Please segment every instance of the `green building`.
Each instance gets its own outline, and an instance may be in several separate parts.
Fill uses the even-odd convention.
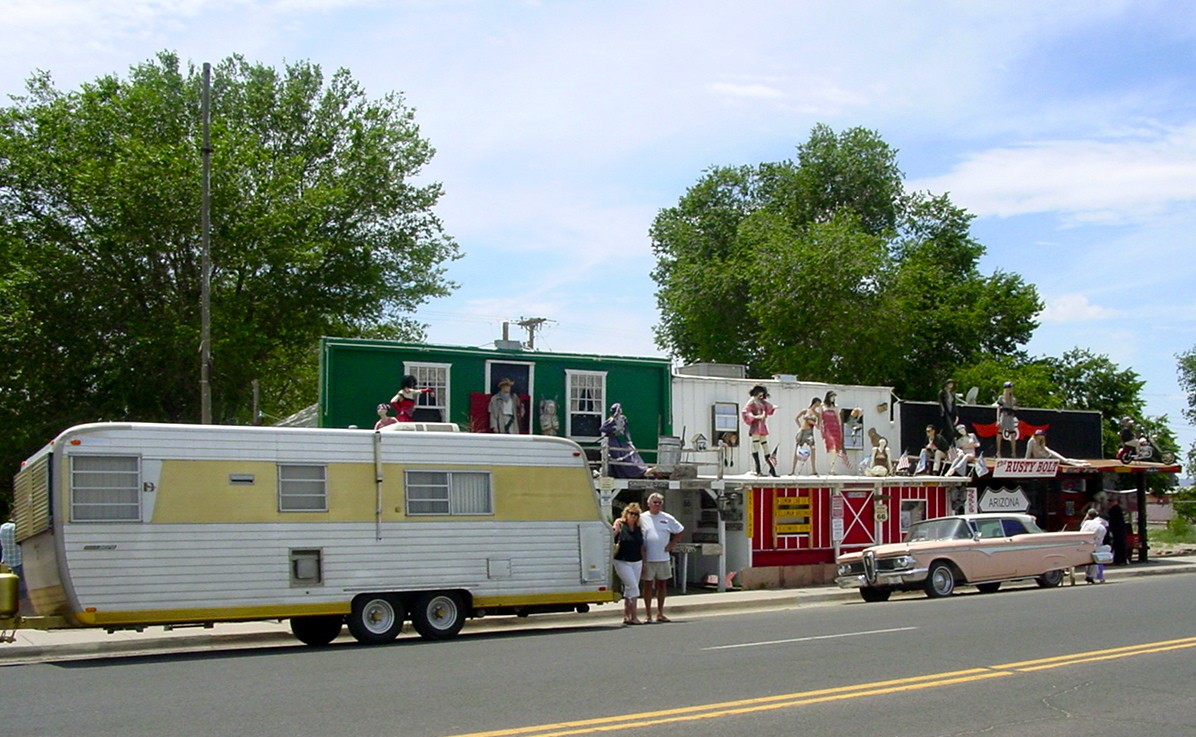
[[[318,426],[372,428],[377,420],[376,406],[393,398],[406,374],[415,376],[419,387],[434,390],[421,396],[415,414],[415,421],[456,423],[462,430],[488,432],[488,401],[504,378],[513,381],[513,392],[522,398],[525,411],[521,421],[521,432],[565,436],[587,446],[599,440],[599,428],[613,403],[622,403],[632,438],[640,450],[655,451],[658,435],[672,436],[671,369],[668,359],[550,353],[517,349],[477,348],[355,339],[327,338],[321,339]]]

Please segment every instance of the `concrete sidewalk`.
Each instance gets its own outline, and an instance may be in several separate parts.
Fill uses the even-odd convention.
[[[18,630],[12,644],[0,643],[0,666],[32,661],[111,656],[172,651],[202,652],[257,647],[289,646],[304,647],[291,633],[288,622],[266,621],[241,623],[222,623],[211,626],[148,627],[145,631],[120,630],[110,634],[101,629],[56,630],[52,631]],[[816,586],[794,589],[762,590],[670,594],[665,609],[672,618],[681,618],[736,611],[792,608],[835,601],[859,601],[858,591],[832,586]],[[465,631],[512,629],[532,629],[539,625],[558,624],[621,626],[622,605],[617,603],[594,607],[587,614],[549,614],[521,618],[506,616],[468,620]],[[1196,573],[1196,556],[1168,556],[1126,566],[1106,568],[1106,579],[1111,582],[1136,576]],[[336,642],[354,642],[346,630]],[[407,624],[401,637],[417,637]]]

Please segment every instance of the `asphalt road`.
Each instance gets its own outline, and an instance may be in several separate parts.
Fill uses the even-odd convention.
[[[1184,737],[1196,734],[1196,618],[1196,576],[1184,574],[1047,590],[1018,586],[993,594],[966,593],[938,601],[907,594],[884,604],[836,603],[785,610],[687,618],[668,624],[624,628],[592,625],[477,632],[447,643],[427,643],[406,635],[391,646],[365,647],[339,642],[330,648],[280,647],[78,660],[0,668],[0,735],[308,736],[345,735],[536,737],[611,733],[648,736],[721,735],[913,736],[982,734],[991,737],[1042,735]]]

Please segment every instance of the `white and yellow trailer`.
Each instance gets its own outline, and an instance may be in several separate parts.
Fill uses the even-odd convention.
[[[357,640],[373,644],[395,639],[408,617],[423,638],[442,639],[456,636],[468,616],[580,610],[615,599],[610,584],[611,538],[582,449],[570,440],[544,436],[122,423],[98,423],[72,427],[26,461],[15,480],[15,519],[33,617],[0,609],[0,628],[131,628],[289,618],[293,633],[306,644],[328,644],[346,623]]]

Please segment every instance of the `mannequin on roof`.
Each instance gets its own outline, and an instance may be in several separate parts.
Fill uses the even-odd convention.
[[[762,476],[761,459],[762,454],[769,464],[769,474],[776,478],[775,459],[769,461],[768,441],[769,431],[767,425],[767,418],[772,415],[776,408],[768,399],[768,391],[761,385],[755,385],[750,391],[750,399],[742,412],[742,419],[749,427],[749,433],[751,440],[751,453],[755,467],[755,475]]]
[[[425,394],[431,394],[435,391],[430,388],[417,389],[418,381],[414,375],[405,375],[398,391],[390,401],[390,406],[396,410],[396,422],[414,422],[413,414],[415,410],[419,396]]]

